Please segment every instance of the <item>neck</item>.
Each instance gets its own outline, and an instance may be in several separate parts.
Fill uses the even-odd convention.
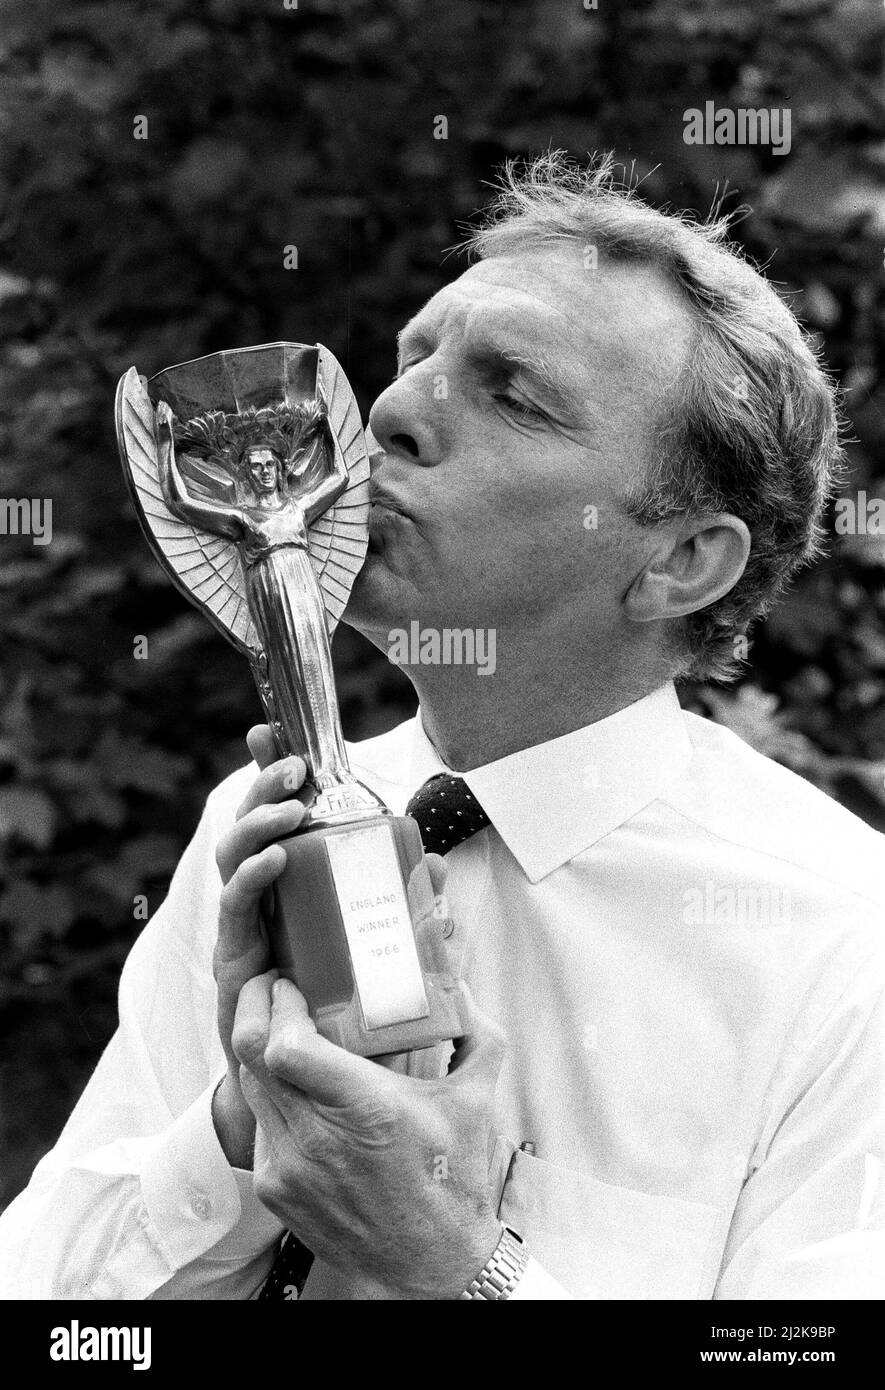
[[[663,669],[617,668],[615,663],[598,658],[580,663],[569,657],[559,665],[554,657],[539,664],[535,653],[532,664],[499,666],[494,675],[483,677],[470,667],[412,666],[407,673],[419,696],[424,728],[443,760],[455,771],[464,772],[563,735],[607,717],[652,692],[669,678]]]

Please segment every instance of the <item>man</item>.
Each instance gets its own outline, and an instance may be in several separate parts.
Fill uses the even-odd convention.
[[[297,989],[270,972],[258,901],[285,861],[276,840],[298,826],[302,763],[275,759],[266,729],[249,735],[255,762],[216,788],[161,908],[132,951],[121,980],[119,1028],[60,1140],[0,1224],[7,1287],[21,1297],[251,1298],[263,1287],[286,1228],[314,1255],[303,1298],[787,1298],[883,1294],[883,898],[874,872],[881,838],[826,797],[714,725],[680,712],[673,677],[727,674],[750,623],[817,546],[819,519],[839,453],[832,392],[789,312],[756,271],[722,245],[722,231],[659,214],[618,188],[607,165],[583,174],[552,155],[506,185],[473,247],[480,259],[427,303],[401,334],[398,375],[370,412],[375,496],[370,549],[347,618],[385,651],[393,629],[486,629],[497,634],[494,678],[461,664],[409,667],[421,704],[416,720],[350,749],[353,768],[399,814],[409,805],[428,823],[439,789],[473,811],[473,835],[441,841],[454,933],[447,943],[475,1002],[468,1038],[388,1067],[350,1056],[317,1037]],[[295,1296],[276,1274],[267,1287]]]

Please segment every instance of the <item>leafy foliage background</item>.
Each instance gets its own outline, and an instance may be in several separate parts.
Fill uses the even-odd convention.
[[[209,787],[246,759],[241,736],[259,713],[247,668],[163,579],[140,535],[123,486],[111,424],[115,381],[133,362],[144,372],[224,347],[284,338],[325,342],[341,359],[365,410],[392,373],[394,330],[462,266],[445,256],[502,158],[562,146],[578,156],[607,147],[638,173],[647,199],[707,214],[717,188],[751,209],[734,234],[786,290],[841,380],[853,439],[847,494],[885,495],[882,265],[885,240],[885,107],[881,92],[882,5],[876,0],[599,0],[595,11],[574,0],[304,0],[293,10],[282,0],[0,0],[0,68],[3,92],[0,235],[3,496],[53,499],[53,543],[0,535],[0,930],[5,1156],[1,1201],[13,1196],[55,1136],[114,1026],[116,976],[141,923],[132,913],[137,894],[156,908]],[[840,538],[830,558],[804,577],[759,633],[745,677],[735,689],[687,688],[682,697],[885,828],[885,585],[885,537]],[[354,739],[393,725],[414,707],[405,678],[345,628],[335,647],[346,732]],[[681,112],[712,99],[720,106],[790,106],[794,149],[784,158],[760,148],[686,147]],[[149,660],[133,659],[135,636],[148,636]],[[432,138],[436,115],[448,117],[448,140]],[[299,269],[282,268],[287,245],[298,246]],[[148,140],[133,139],[135,116],[148,117]]]

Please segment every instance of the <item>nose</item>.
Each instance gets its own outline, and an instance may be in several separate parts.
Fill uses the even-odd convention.
[[[432,375],[421,369],[427,364],[422,364],[390,384],[374,403],[369,415],[369,430],[387,454],[410,460],[425,466],[433,465],[439,459],[440,408],[433,395]]]

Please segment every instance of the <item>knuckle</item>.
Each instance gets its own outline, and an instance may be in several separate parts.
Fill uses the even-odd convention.
[[[373,1143],[379,1147],[385,1147],[396,1142],[399,1135],[411,1127],[410,1122],[413,1118],[407,1099],[397,1087],[378,1087],[370,1094],[363,1097],[353,1105],[354,1118],[361,1129],[373,1136]]]
[[[255,1172],[253,1182],[255,1195],[264,1206],[272,1209],[277,1189],[277,1185],[273,1180],[269,1169],[269,1165],[265,1164],[260,1170]]]
[[[217,946],[213,954],[213,973],[217,989],[227,997],[234,992],[238,993],[244,982],[242,978],[242,972],[239,955],[235,956],[226,953],[221,947]]]
[[[259,1201],[271,1211],[279,1210],[283,1205],[287,1195],[287,1183],[276,1162],[271,1159],[262,1165],[261,1169],[254,1174],[254,1191]]]

